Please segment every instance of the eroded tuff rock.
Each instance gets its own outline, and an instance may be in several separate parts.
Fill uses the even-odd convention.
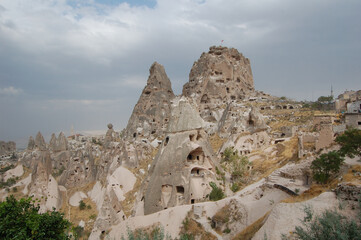
[[[13,153],[14,152],[16,151],[16,143],[11,141],[8,142],[0,141],[0,155]]]
[[[230,102],[224,110],[222,116],[218,122],[217,126],[211,132],[217,132],[221,136],[227,138],[231,135],[234,134],[247,132],[251,133],[260,131],[267,130],[267,126],[264,119],[263,115],[259,112],[257,108],[252,107],[251,109],[241,104]]]
[[[40,132],[38,132],[35,139],[35,143],[34,147],[40,149],[38,150],[45,151],[46,149],[46,144],[44,138]]]
[[[248,95],[254,91],[254,83],[249,59],[246,58],[234,48],[220,47],[211,46],[208,53],[202,53],[200,59],[194,63],[189,76],[189,82],[184,85],[183,90],[183,95],[195,99],[200,106],[201,110],[212,108],[226,103],[232,100],[243,99]]]
[[[174,96],[170,81],[165,71],[163,66],[156,62],[151,65],[150,74],[146,85],[132,113],[125,131],[126,138],[147,137],[153,134],[157,135],[161,134],[166,130],[170,114],[170,101]]]
[[[115,133],[113,129],[113,125],[110,123],[107,125],[108,129],[105,136],[104,143],[104,144],[106,148],[110,147],[110,143],[114,140],[115,136],[114,138]]]
[[[171,207],[180,205],[193,203],[205,200],[211,189],[209,185],[209,181],[215,181],[215,161],[213,151],[208,141],[208,136],[202,128],[202,120],[185,98],[178,100],[174,100],[174,104],[172,107],[172,114],[169,126],[168,132],[149,171],[149,182],[144,195],[144,213],[149,214]]]
[[[30,135],[28,142],[27,150],[28,149],[29,150],[33,150],[35,147],[35,141],[33,137],[31,136]]]
[[[49,143],[49,149],[55,152],[64,151],[68,150],[68,143],[66,138],[62,131],[56,139],[56,137],[54,133],[52,134],[51,139]]]

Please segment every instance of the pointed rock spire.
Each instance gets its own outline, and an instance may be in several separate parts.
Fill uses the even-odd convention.
[[[136,105],[130,118],[124,135],[128,138],[136,138],[140,136],[148,137],[152,134],[158,135],[163,133],[166,129],[169,121],[170,113],[170,100],[174,98],[174,94],[171,85],[171,83],[162,65],[156,62],[154,62],[149,70],[150,74],[146,85]]]
[[[27,149],[29,150],[33,150],[35,147],[35,142],[32,136],[29,137],[28,145]]]
[[[40,130],[36,136],[35,141],[35,147],[38,148],[38,149],[43,151],[46,150],[46,144],[44,138],[40,132]]]

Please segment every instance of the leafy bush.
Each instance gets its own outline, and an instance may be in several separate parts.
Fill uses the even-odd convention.
[[[16,182],[16,178],[9,178],[6,182],[0,181],[0,188],[7,187],[9,187],[15,184]]]
[[[194,236],[192,234],[184,233],[180,235],[180,240],[194,240]]]
[[[317,182],[322,183],[326,183],[332,174],[338,173],[340,167],[344,160],[342,156],[336,151],[332,151],[321,155],[312,162],[311,167],[311,168],[313,172],[313,177]]]
[[[12,165],[9,165],[5,167],[0,169],[0,173],[3,173],[11,169],[15,168],[15,165],[11,164]]]
[[[72,230],[73,235],[75,239],[78,239],[84,235],[84,228],[80,226],[75,226],[77,227],[73,227]]]
[[[128,228],[127,230],[127,234],[128,240],[157,240],[170,239],[170,237],[168,234],[167,237],[164,233],[164,229],[162,227],[158,227],[154,229],[150,234],[144,231],[139,229],[132,231]],[[120,239],[125,240],[124,236],[123,235]]]
[[[79,205],[79,209],[82,210],[86,209],[87,206],[86,205],[84,201],[82,200],[80,200]]]
[[[296,226],[295,231],[296,239],[307,240],[336,240],[361,239],[361,225],[353,220],[350,220],[345,216],[341,214],[334,210],[326,210],[319,216],[314,217],[312,210],[305,208],[306,217],[305,218],[302,226]],[[283,235],[282,239],[287,239],[287,237]]]
[[[63,218],[63,214],[56,211],[49,212],[41,214],[38,213],[40,207],[33,204],[31,198],[16,200],[14,196],[6,197],[6,201],[0,203],[0,239],[70,239],[66,233],[71,224],[67,220]]]
[[[351,129],[347,129],[342,135],[338,136],[337,136],[335,141],[340,145],[341,145],[339,152],[341,156],[348,156],[352,158],[356,156],[361,156],[361,130],[352,128]]]
[[[218,188],[216,184],[213,182],[211,182],[209,183],[212,188],[212,190],[210,194],[209,195],[209,199],[212,201],[216,201],[220,200],[224,198],[224,194],[222,190],[223,189]]]
[[[222,155],[222,162],[231,162],[239,158],[237,150],[233,150],[233,148],[229,147],[225,149]]]
[[[231,189],[233,192],[237,192],[240,188],[241,187],[237,184],[239,183],[233,183],[231,187]]]

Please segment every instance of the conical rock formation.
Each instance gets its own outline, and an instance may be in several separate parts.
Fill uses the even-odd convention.
[[[163,66],[156,62],[151,65],[150,74],[146,85],[132,113],[125,131],[125,135],[128,139],[140,137],[147,137],[151,135],[161,135],[166,130],[170,114],[170,101],[174,96],[170,81],[165,71]]]

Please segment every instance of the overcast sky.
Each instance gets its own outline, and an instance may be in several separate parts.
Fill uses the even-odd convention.
[[[183,86],[187,81],[192,64],[212,45],[220,45],[222,40],[224,46],[236,48],[250,59],[256,88],[277,96],[286,96],[297,100],[314,99],[321,95],[329,95],[332,84],[336,95],[347,89],[361,89],[361,0],[304,0],[300,1],[278,0],[143,0],[136,1],[106,0],[0,0],[0,140],[23,142],[40,130],[45,136],[62,131],[69,133],[72,124],[75,131],[96,130],[106,130],[106,124],[112,122],[116,131],[124,128],[147,80],[151,64],[156,61],[164,65],[176,94],[180,94]]]

